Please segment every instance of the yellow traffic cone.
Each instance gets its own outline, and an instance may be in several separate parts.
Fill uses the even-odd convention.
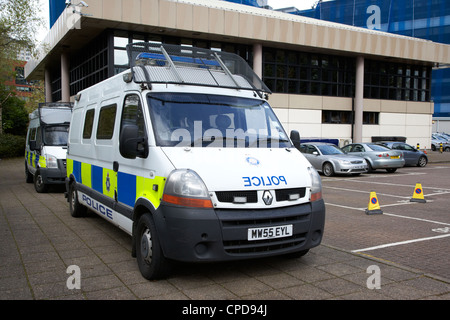
[[[417,183],[414,190],[413,196],[410,200],[410,202],[415,202],[426,203],[426,202],[425,198],[424,200],[423,189],[420,183]]]
[[[365,213],[369,215],[374,214],[382,214],[383,212],[380,207],[379,202],[377,198],[376,194],[373,190],[371,193],[370,191],[370,197],[368,207],[365,211]]]

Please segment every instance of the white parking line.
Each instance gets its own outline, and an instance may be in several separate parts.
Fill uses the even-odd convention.
[[[357,253],[366,251],[370,251],[378,249],[383,248],[401,245],[407,244],[424,241],[433,240],[443,238],[450,237],[450,234],[444,234],[446,235],[442,235],[431,237],[423,238],[410,240],[399,242],[381,245],[372,247],[355,250],[350,251],[353,253]]]
[[[407,219],[420,221],[423,222],[432,223],[440,225],[446,225],[450,226],[450,223],[446,223],[437,221],[419,218],[407,216],[403,216],[401,215],[383,212],[383,215],[391,216],[401,218]],[[326,202],[326,205],[334,206],[352,210],[363,211],[368,208],[358,208],[347,206],[336,204],[334,204]],[[407,204],[417,204],[413,202],[407,202],[409,203],[404,203]]]

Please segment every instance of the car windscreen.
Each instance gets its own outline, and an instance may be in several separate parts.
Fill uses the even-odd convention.
[[[291,143],[277,118],[268,104],[263,100],[220,95],[181,93],[148,93],[147,98],[157,146],[202,147],[228,147],[235,148],[239,147],[262,148],[278,148],[291,147]]]
[[[48,126],[45,126],[43,130],[43,141],[45,145],[50,146],[67,146],[68,139],[69,127],[68,125],[52,125]]]

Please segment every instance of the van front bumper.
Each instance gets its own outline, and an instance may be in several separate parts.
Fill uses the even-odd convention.
[[[165,256],[170,259],[188,262],[204,262],[237,260],[264,257],[301,252],[319,245],[323,237],[325,218],[325,207],[323,199],[315,202],[292,206],[279,208],[251,210],[209,209],[184,208],[161,204],[154,216]],[[292,236],[258,240],[248,240],[249,228],[259,228],[276,227],[292,225]]]
[[[65,160],[58,159],[58,168],[40,168],[39,170],[44,184],[63,184],[65,183],[66,173],[66,160],[64,159]]]

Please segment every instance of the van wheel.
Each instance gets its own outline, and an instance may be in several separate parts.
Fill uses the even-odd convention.
[[[69,207],[71,216],[76,218],[78,217],[82,217],[86,215],[87,209],[85,206],[79,203],[78,198],[77,191],[75,187],[75,183],[71,183],[69,189],[68,199],[69,203]]]
[[[136,237],[136,254],[138,266],[143,277],[149,280],[161,279],[167,276],[170,271],[170,262],[164,256],[157,234],[155,224],[151,215],[149,214],[143,214],[138,221]]]
[[[48,189],[48,185],[45,184],[43,180],[42,176],[39,170],[37,170],[34,176],[34,182],[35,190],[39,193],[43,193],[47,192]]]
[[[26,183],[32,183],[33,181],[33,176],[29,171],[27,167],[27,163],[25,163],[25,169]]]

